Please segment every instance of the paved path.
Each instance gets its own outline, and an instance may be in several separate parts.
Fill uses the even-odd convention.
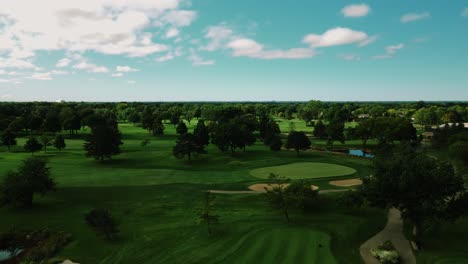
[[[402,260],[401,264],[416,264],[416,259],[411,247],[410,242],[406,238],[403,233],[403,222],[401,218],[401,214],[399,210],[393,208],[389,210],[387,223],[384,229],[360,246],[360,254],[365,264],[378,264],[380,263],[376,258],[371,255],[370,250],[375,248],[380,245],[384,242],[388,240],[392,242],[396,249],[400,254]]]

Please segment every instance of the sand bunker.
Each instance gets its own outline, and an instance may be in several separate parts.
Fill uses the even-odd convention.
[[[266,187],[269,191],[270,190],[277,186],[276,184],[255,184],[250,186],[249,185],[249,189],[253,191],[259,192],[263,192],[267,191],[265,189]],[[315,190],[319,189],[319,187],[314,185],[311,185],[311,187],[314,191]],[[288,184],[284,184],[285,185],[282,185],[286,187],[290,185]]]
[[[347,180],[340,180],[330,181],[329,184],[334,186],[343,187],[349,187],[363,184],[361,179],[349,179]]]

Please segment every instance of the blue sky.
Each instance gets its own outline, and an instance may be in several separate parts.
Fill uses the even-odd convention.
[[[337,0],[324,1],[300,0],[285,1],[267,0],[132,0],[31,1],[27,0],[5,0],[0,11],[0,101],[56,100],[81,101],[232,101],[308,100],[315,99],[328,101],[411,100],[468,100],[468,0],[373,1],[360,2]]]

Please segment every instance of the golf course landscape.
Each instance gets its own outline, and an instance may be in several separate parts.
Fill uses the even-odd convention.
[[[208,151],[212,153],[191,161],[178,160],[171,155],[171,148],[176,137],[175,128],[167,124],[167,133],[160,138],[153,138],[148,146],[140,147],[141,140],[148,137],[147,131],[129,124],[121,124],[120,128],[123,136],[122,154],[109,161],[98,163],[85,157],[82,149],[83,141],[78,139],[67,140],[67,150],[58,151],[54,149],[34,155],[44,157],[50,161],[51,175],[57,183],[57,190],[44,197],[37,196],[35,206],[29,210],[1,208],[0,232],[13,228],[47,228],[66,231],[72,234],[73,240],[55,257],[86,263],[156,263],[216,263],[271,263],[273,259],[281,263],[361,263],[356,246],[381,229],[385,222],[385,211],[365,208],[351,212],[336,204],[337,195],[332,194],[321,197],[317,213],[303,214],[299,211],[293,214],[291,225],[286,224],[277,213],[270,208],[262,196],[257,194],[235,195],[217,194],[214,208],[220,217],[220,223],[214,227],[214,235],[208,237],[204,227],[196,224],[196,212],[202,200],[203,192],[209,189],[236,190],[246,190],[249,185],[266,182],[263,172],[270,171],[296,179],[305,179],[322,188],[338,188],[328,185],[329,179],[359,177],[367,174],[369,161],[365,159],[317,152],[304,152],[297,158],[294,152],[271,152],[261,144],[257,144],[244,153],[222,154],[209,146]],[[103,243],[102,239],[86,226],[83,217],[91,208],[108,208],[117,219],[121,231],[117,240],[111,243]],[[20,147],[14,147],[11,154],[2,148],[0,176],[19,165],[21,160],[32,155],[21,151]],[[22,145],[26,139],[20,138],[17,145]]]

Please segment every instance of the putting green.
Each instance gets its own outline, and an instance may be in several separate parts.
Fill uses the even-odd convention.
[[[330,236],[325,233],[308,229],[296,229],[275,229],[264,230],[247,236],[243,242],[238,244],[230,250],[232,254],[224,255],[221,263],[231,264],[238,263],[244,263],[248,264],[253,263],[259,264],[282,263],[322,263],[335,264],[337,262],[330,250]]]
[[[255,169],[250,171],[251,175],[258,178],[267,179],[270,175],[270,173],[278,174],[287,178],[294,179],[298,179],[317,178],[350,175],[356,172],[356,170],[352,168],[345,166],[335,164],[327,163],[303,162],[305,163],[294,163],[286,165],[266,167]]]

